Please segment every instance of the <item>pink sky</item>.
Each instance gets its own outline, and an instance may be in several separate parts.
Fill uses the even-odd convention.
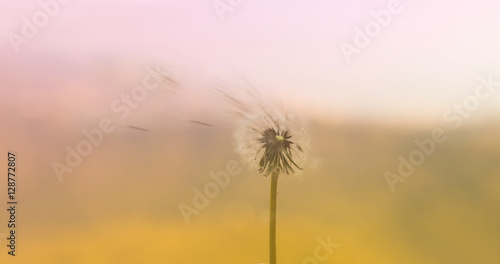
[[[500,5],[497,1],[462,1],[446,2],[424,1],[400,1],[403,8],[361,54],[354,54],[352,63],[347,63],[339,48],[340,42],[352,43],[356,27],[362,27],[372,19],[369,12],[385,9],[390,1],[272,1],[244,1],[231,12],[226,13],[225,20],[219,20],[211,0],[201,1],[74,1],[61,6],[59,11],[37,35],[15,53],[5,36],[0,43],[1,69],[9,78],[8,87],[2,84],[2,95],[23,96],[22,90],[55,89],[51,83],[44,87],[17,80],[26,76],[49,74],[53,80],[61,79],[60,85],[69,85],[71,93],[94,94],[106,103],[105,96],[111,96],[105,87],[90,89],[86,86],[82,73],[98,67],[103,58],[119,61],[111,66],[118,72],[128,66],[119,63],[154,60],[179,69],[191,83],[192,89],[205,89],[204,84],[230,76],[243,76],[286,102],[312,113],[339,119],[364,118],[403,121],[413,118],[419,120],[440,120],[443,111],[472,93],[478,78],[492,72],[500,77],[500,33],[498,29]],[[0,2],[0,34],[6,36],[9,32],[20,33],[23,17],[30,18],[41,9],[36,1],[11,1]],[[500,95],[495,95],[490,100],[482,102],[478,117],[499,110]],[[71,81],[71,72],[79,76]]]

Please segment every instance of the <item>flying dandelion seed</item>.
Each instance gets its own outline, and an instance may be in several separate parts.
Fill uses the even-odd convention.
[[[228,94],[219,89],[218,93],[222,96],[223,100],[232,106],[232,111],[238,119],[238,126],[235,133],[235,137],[237,144],[237,152],[242,156],[244,161],[250,165],[258,168],[258,172],[263,174],[266,177],[271,175],[270,210],[269,242],[270,264],[276,264],[277,259],[276,254],[276,220],[277,186],[278,178],[281,173],[294,174],[302,170],[306,159],[309,146],[306,132],[298,118],[287,113],[283,106],[279,107],[272,107],[279,104],[264,104],[264,102],[258,99],[258,93],[254,90],[247,91],[247,93],[253,101],[249,103]]]

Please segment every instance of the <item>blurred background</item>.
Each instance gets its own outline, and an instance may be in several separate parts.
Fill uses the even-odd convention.
[[[6,255],[7,211],[0,210],[0,261],[8,263],[268,263],[269,181],[256,171],[245,167],[234,150],[233,121],[213,91],[217,88],[239,95],[244,87],[242,79],[251,83],[266,99],[282,101],[290,111],[304,119],[311,138],[312,158],[318,166],[309,166],[299,177],[285,176],[279,180],[278,211],[278,264],[307,263],[323,239],[339,244],[323,263],[356,264],[377,263],[499,263],[500,225],[500,94],[495,91],[457,124],[442,117],[475,94],[480,77],[500,82],[500,35],[498,31],[500,4],[493,1],[438,3],[430,1],[399,1],[401,9],[360,54],[353,54],[349,64],[339,46],[344,42],[354,46],[355,30],[374,20],[371,11],[387,10],[390,1],[271,1],[138,1],[24,1],[0,0],[0,115],[1,121],[0,144],[5,160],[0,166],[6,172],[6,152],[15,151],[18,157],[18,245],[16,258]],[[417,147],[414,141],[428,139],[436,128],[444,129],[447,139],[392,192],[384,175],[398,170],[400,156],[407,158]],[[193,206],[194,193],[214,181],[209,174],[222,171],[234,160],[242,170],[186,223],[178,205]],[[58,176],[53,164],[65,164],[69,148],[75,149],[86,137],[84,131],[95,131],[104,118],[111,120],[114,128],[79,164]],[[146,93],[143,100],[125,107],[124,101],[151,73],[148,69],[157,65],[176,83],[168,82]],[[7,181],[2,181],[0,194],[3,209],[7,205]],[[198,124],[184,120],[193,120],[212,125]]]

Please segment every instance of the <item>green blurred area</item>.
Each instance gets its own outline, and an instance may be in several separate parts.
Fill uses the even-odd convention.
[[[58,182],[50,166],[51,161],[64,159],[64,145],[77,141],[69,141],[50,147],[39,147],[45,143],[35,139],[32,144],[19,145],[20,193],[18,256],[14,260],[1,252],[2,263],[215,263],[267,263],[269,180],[249,168],[231,178],[230,183],[186,224],[179,210],[179,204],[192,205],[193,188],[203,189],[206,184],[213,182],[208,173],[224,170],[228,162],[239,159],[233,152],[232,136],[229,129],[185,127],[181,129],[160,129],[149,133],[121,130],[106,136],[104,142],[71,173],[65,175],[62,183]],[[385,171],[397,171],[399,154],[407,157],[416,147],[414,140],[429,138],[432,129],[370,124],[334,124],[314,120],[310,125],[313,152],[311,156],[317,163],[317,167],[309,166],[300,177],[284,176],[280,178],[278,200],[278,264],[301,263],[308,257],[313,257],[319,238],[330,238],[339,245],[323,263],[355,264],[418,263],[500,263],[497,250],[500,245],[500,123],[491,122],[447,131],[448,139],[409,177],[392,193],[384,177]],[[21,134],[25,142],[30,142],[29,136]]]

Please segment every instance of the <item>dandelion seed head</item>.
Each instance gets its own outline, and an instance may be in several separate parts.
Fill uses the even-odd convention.
[[[234,131],[234,136],[236,144],[236,152],[242,157],[242,162],[252,168],[256,169],[266,177],[274,172],[296,175],[300,177],[301,172],[305,166],[310,164],[311,159],[308,157],[310,148],[309,139],[303,121],[297,116],[290,114],[286,109],[283,103],[275,101],[262,95],[256,88],[251,85],[248,81],[244,80],[243,88],[229,92],[224,86],[216,88],[215,91],[226,104],[229,108],[231,116],[236,122],[236,128]]]
[[[257,168],[265,177],[275,171],[288,174],[296,174],[301,171],[306,162],[309,148],[309,143],[306,131],[298,118],[283,111],[272,111],[261,109],[242,119],[239,123],[235,135],[237,146],[236,150],[242,157],[244,162],[252,167]]]

